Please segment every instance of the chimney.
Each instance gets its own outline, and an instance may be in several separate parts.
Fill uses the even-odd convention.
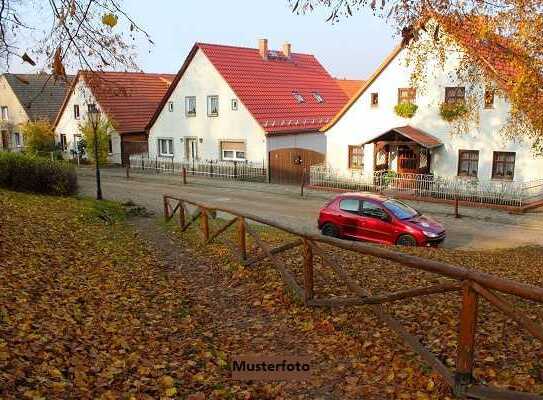
[[[291,44],[287,42],[285,42],[282,47],[282,50],[283,54],[286,58],[290,58],[291,54]]]
[[[268,58],[268,40],[266,39],[260,39],[259,42],[259,52],[261,57],[265,60],[269,59]]]

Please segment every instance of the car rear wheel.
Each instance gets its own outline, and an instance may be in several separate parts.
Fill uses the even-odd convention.
[[[403,246],[407,246],[412,247],[417,246],[417,244],[416,240],[412,235],[408,234],[404,234],[399,236],[396,242],[397,245]]]
[[[339,236],[339,232],[338,228],[334,225],[330,223],[325,223],[321,230],[321,231],[324,236],[337,237]]]

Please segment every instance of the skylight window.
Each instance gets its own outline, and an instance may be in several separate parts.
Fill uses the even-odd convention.
[[[312,92],[313,96],[317,103],[322,103],[324,102],[324,98],[322,96],[319,92]]]
[[[292,94],[297,103],[303,103],[305,101],[303,96],[297,91],[293,91]]]

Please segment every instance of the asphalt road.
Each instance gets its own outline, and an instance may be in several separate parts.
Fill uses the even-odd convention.
[[[183,187],[178,176],[174,177],[134,174],[127,180],[122,169],[109,169],[102,172],[102,187],[105,198],[118,201],[126,201],[131,200],[159,214],[162,213],[162,194],[169,194],[218,207],[222,206],[280,220],[284,223],[301,228],[317,230],[316,224],[319,208],[332,194],[305,190],[306,197],[300,197],[299,188],[274,185],[245,183],[189,178],[189,184]],[[413,204],[418,210],[437,219],[446,226],[448,237],[442,246],[447,248],[474,249],[509,248],[526,245],[543,245],[543,212],[524,215],[510,215],[501,211],[486,209],[461,209],[464,218],[457,219],[451,214],[452,210],[450,206],[418,202]],[[80,193],[85,196],[95,196],[95,188],[94,171],[83,167],[79,172]]]

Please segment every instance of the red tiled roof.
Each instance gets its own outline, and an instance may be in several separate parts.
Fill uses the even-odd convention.
[[[403,126],[390,129],[380,134],[376,137],[365,142],[364,144],[368,143],[372,143],[380,140],[392,133],[397,133],[406,138],[417,143],[422,146],[426,148],[431,149],[442,145],[441,141],[435,137],[419,129],[409,126]]]
[[[341,79],[335,78],[336,83],[337,83],[346,95],[350,98],[354,96],[364,84],[366,82],[363,80],[359,80]]]
[[[92,91],[99,105],[102,109],[115,124],[116,129],[119,134],[143,132],[176,75],[170,74],[163,74],[132,72],[95,72],[81,71],[74,81],[74,85],[79,77],[83,78]],[[59,113],[59,117],[65,107],[65,103]],[[67,102],[68,95],[64,102]]]
[[[348,99],[333,79],[313,55],[292,53],[290,58],[282,57],[279,52],[270,51],[268,59],[264,60],[260,55],[258,49],[220,45],[196,43],[157,112],[150,122],[148,129],[154,122],[160,109],[164,107],[167,97],[173,91],[197,50],[200,49],[215,67],[256,120],[268,134],[317,131],[328,122],[338,112]],[[293,95],[294,90],[304,97],[304,102],[298,104]],[[318,92],[325,101],[319,104],[313,96],[312,92]]]

